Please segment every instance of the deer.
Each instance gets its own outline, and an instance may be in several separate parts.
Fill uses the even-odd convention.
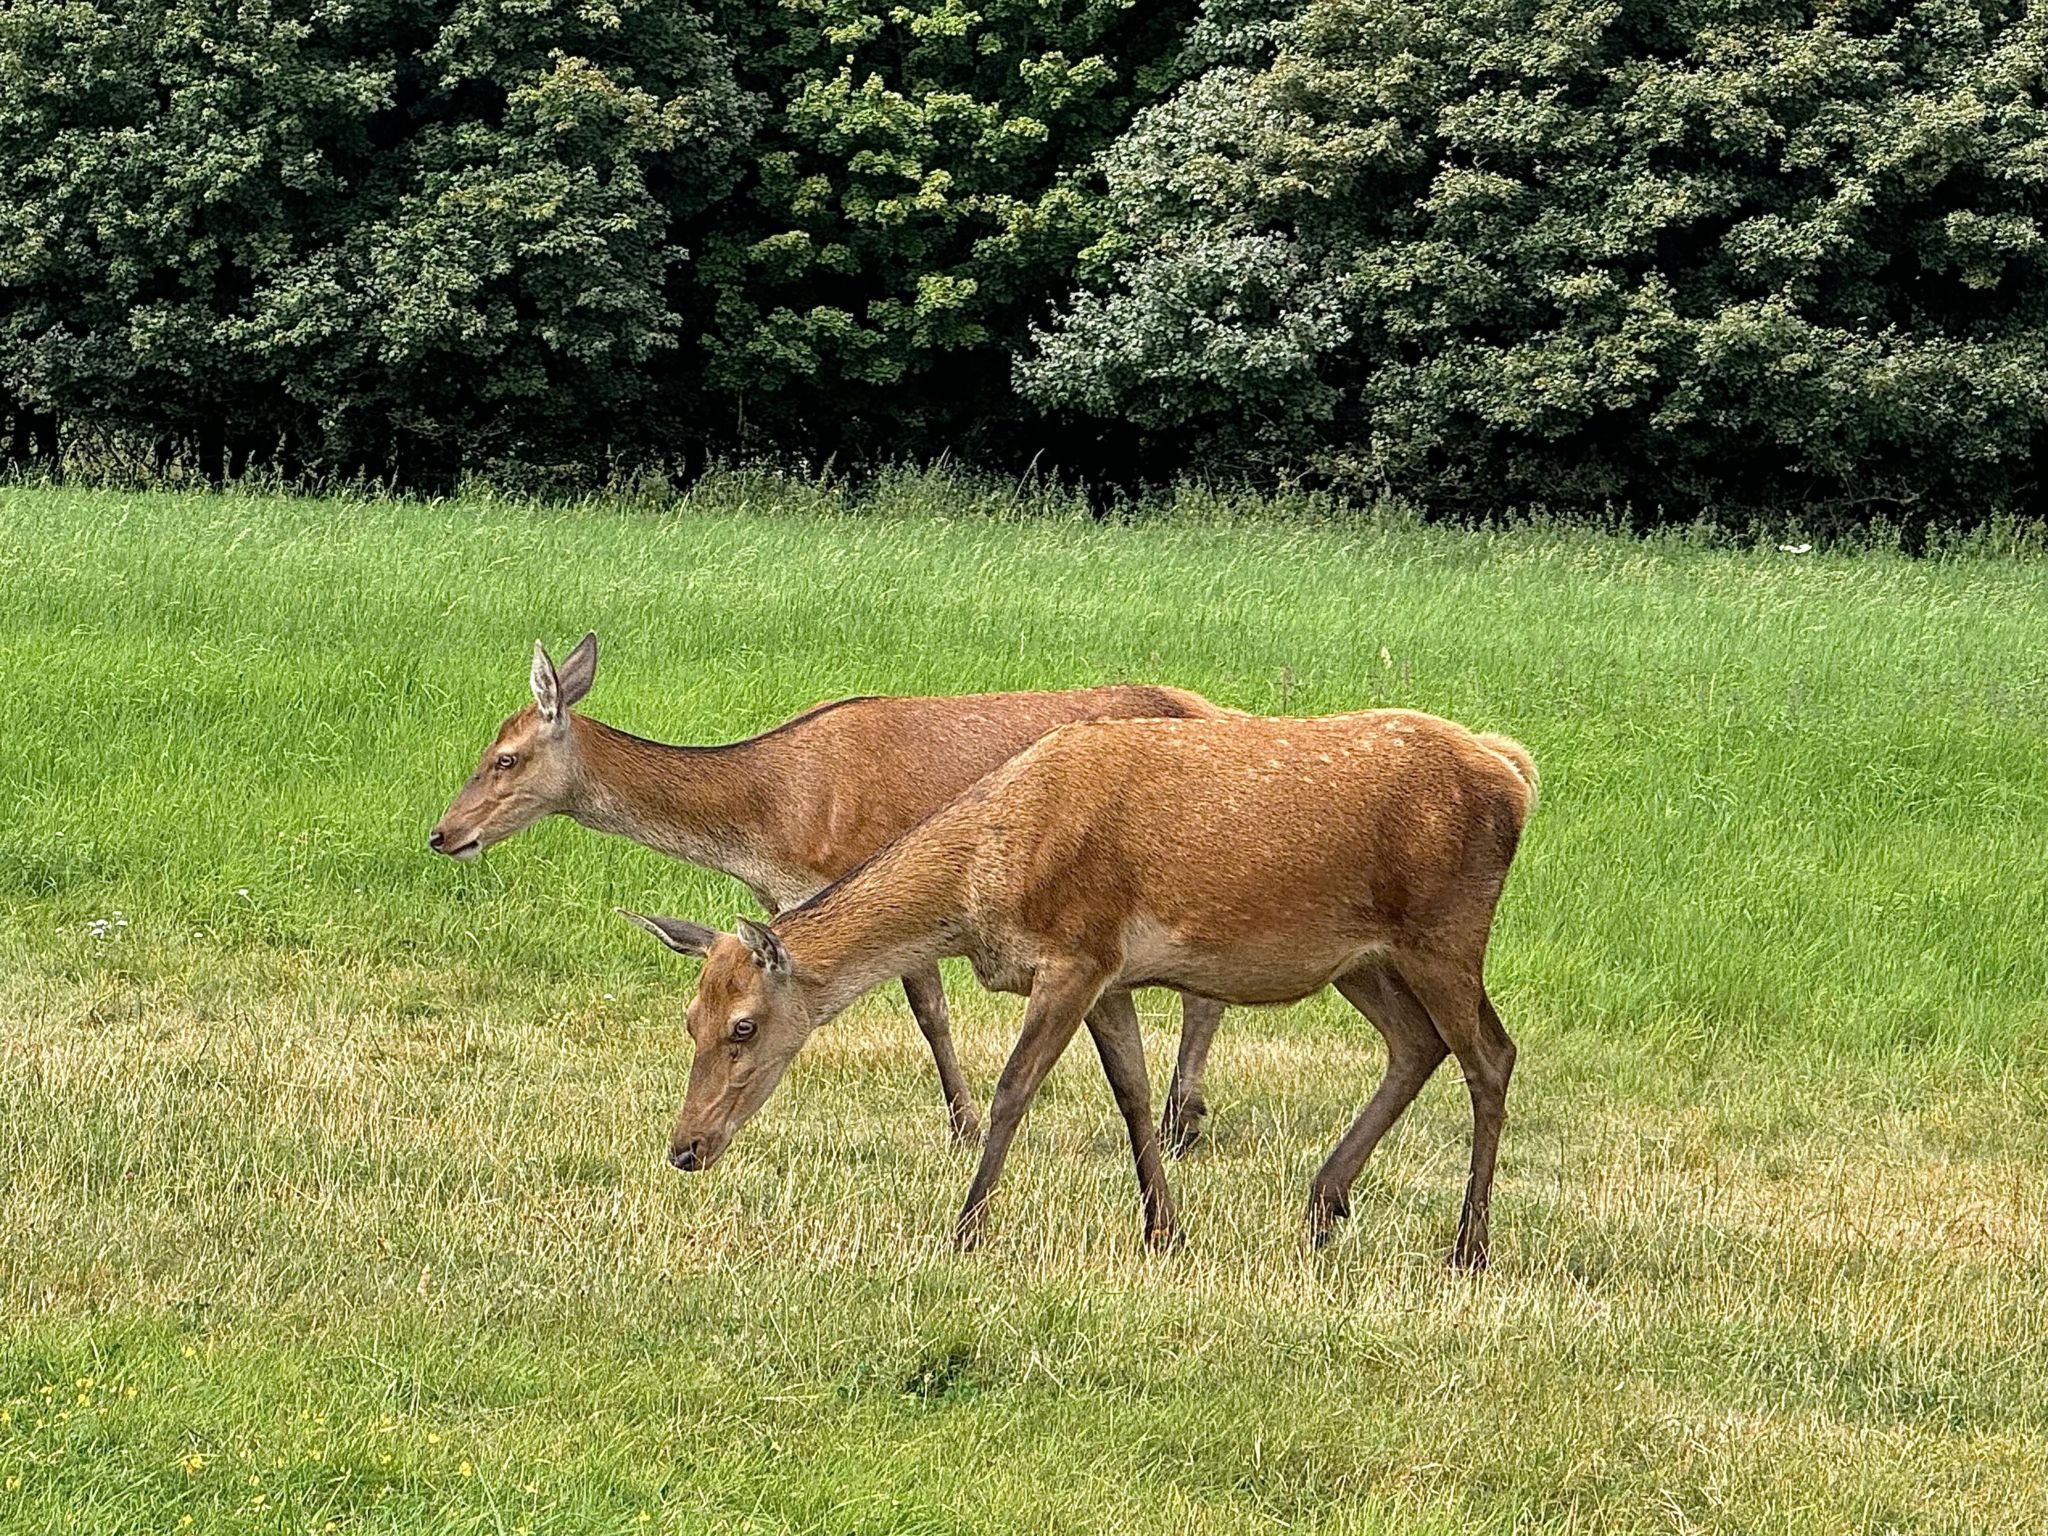
[[[1200,718],[1225,712],[1199,695],[1180,688],[1130,684],[1057,691],[906,697],[861,696],[819,704],[754,738],[713,746],[667,745],[628,734],[575,711],[595,683],[599,640],[588,632],[558,667],[536,640],[530,675],[531,704],[507,717],[426,841],[432,850],[463,862],[553,814],[738,879],[771,916],[822,889],[1053,728],[1075,720],[1116,715]],[[936,966],[918,963],[901,974],[903,990],[936,1064],[954,1142],[969,1145],[979,1137],[979,1119],[952,1042],[948,1001]],[[1184,997],[1179,1063],[1164,1108],[1161,1133],[1176,1156],[1196,1144],[1207,1110],[1200,1083],[1222,1008],[1205,998]]]
[[[1024,1113],[1050,1069],[1085,1021],[1129,1136],[1148,1245],[1175,1247],[1181,1234],[1150,1114],[1150,1093],[1132,988],[1161,985],[1226,1006],[1292,1004],[1331,986],[1383,1035],[1388,1057],[1382,1081],[1310,1183],[1307,1237],[1320,1248],[1349,1214],[1350,1189],[1375,1147],[1447,1055],[1463,1069],[1473,1111],[1472,1158],[1451,1263],[1466,1270],[1486,1267],[1492,1182],[1516,1050],[1484,988],[1484,962],[1497,904],[1539,785],[1533,758],[1521,744],[1415,711],[1386,710],[1305,720],[1248,716],[1079,722],[1061,726],[856,868],[766,924],[741,920],[730,934],[682,919],[620,911],[675,951],[704,960],[685,1023],[695,1049],[668,1162],[686,1173],[712,1167],[782,1078],[811,1035],[877,982],[945,956],[965,956],[983,986],[1027,997],[1021,1031],[998,1081],[979,1164],[954,1231],[962,1250],[980,1242],[994,1189]]]

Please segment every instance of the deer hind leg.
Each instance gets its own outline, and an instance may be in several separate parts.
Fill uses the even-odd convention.
[[[1086,1017],[1089,1028],[1128,1133],[1143,1207],[1146,1245],[1160,1250],[1175,1247],[1180,1242],[1180,1231],[1157,1137],[1152,1128],[1149,1083],[1138,1016],[1127,989],[1104,993]]]
[[[947,1108],[951,1138],[955,1145],[971,1145],[979,1138],[980,1126],[975,1104],[957,1059],[951,1034],[947,1000],[937,967],[927,966],[904,976],[901,981],[907,1000],[932,1053]]]
[[[1024,1115],[1044,1079],[1094,1005],[1107,977],[1101,972],[1041,967],[1028,1000],[1020,1035],[998,1081],[980,1161],[956,1227],[956,1245],[965,1250],[977,1245],[985,1228],[987,1208],[1011,1144]]]
[[[1214,1000],[1182,993],[1182,1028],[1177,1059],[1161,1118],[1161,1137],[1169,1154],[1179,1158],[1198,1142],[1208,1106],[1200,1090],[1210,1047],[1224,1012],[1224,1005]]]
[[[1387,1046],[1388,1060],[1381,1084],[1312,1180],[1308,1208],[1308,1237],[1312,1246],[1321,1247],[1333,1236],[1337,1222],[1348,1216],[1351,1187],[1376,1146],[1449,1052],[1429,1013],[1401,977],[1383,965],[1373,965],[1336,980],[1336,989],[1381,1032]]]
[[[1505,1118],[1505,1101],[1516,1057],[1515,1047],[1484,989],[1479,959],[1451,961],[1403,957],[1400,973],[1427,1009],[1432,1021],[1463,1070],[1472,1104],[1474,1125],[1471,1166],[1450,1263],[1456,1268],[1478,1270],[1487,1267],[1490,1201],[1499,1141]]]

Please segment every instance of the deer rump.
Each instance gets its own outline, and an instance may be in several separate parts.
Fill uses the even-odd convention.
[[[1118,986],[1165,985],[1228,1003],[1273,1004],[1303,1000],[1376,953],[1456,939],[1482,944],[1534,795],[1533,777],[1490,741],[1451,723],[1408,711],[1381,711],[1322,719],[1086,722],[1062,727],[971,791],[981,830],[966,858],[965,924],[971,958],[987,984],[1022,993],[1040,964],[1083,955],[1100,961]]]

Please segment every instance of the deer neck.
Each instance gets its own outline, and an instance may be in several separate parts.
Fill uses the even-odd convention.
[[[829,1020],[872,987],[960,951],[967,924],[965,906],[968,851],[942,812],[776,921],[774,927],[809,990],[812,1016],[819,1024]]]
[[[753,741],[710,747],[675,746],[646,740],[579,716],[571,716],[581,768],[579,791],[569,813],[578,823],[593,830],[623,836],[662,853],[733,876],[761,891],[772,888],[794,872],[784,870],[774,808],[780,799],[776,777]]]

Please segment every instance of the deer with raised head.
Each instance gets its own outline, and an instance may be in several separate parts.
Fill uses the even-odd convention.
[[[1160,984],[1225,1004],[1289,1004],[1332,985],[1384,1035],[1389,1058],[1383,1080],[1310,1185],[1309,1235],[1319,1245],[1348,1212],[1349,1191],[1373,1148],[1448,1054],[1459,1061],[1474,1111],[1471,1166],[1452,1261],[1467,1268],[1486,1264],[1491,1184],[1515,1050],[1483,986],[1483,964],[1497,903],[1537,789],[1534,761],[1520,744],[1415,712],[1380,711],[1312,720],[1255,718],[1102,721],[1062,726],[846,876],[765,925],[743,921],[732,935],[681,920],[626,914],[674,949],[706,960],[686,1022],[696,1050],[669,1158],[682,1171],[709,1168],[768,1096],[813,1031],[878,982],[950,955],[968,957],[983,985],[1028,996],[1021,1033],[998,1083],[980,1162],[956,1228],[961,1247],[974,1245],[1019,1121],[1053,1063],[1085,1020],[1129,1134],[1149,1243],[1172,1244],[1180,1235],[1156,1137],[1132,987]]]
[[[433,850],[465,860],[553,814],[739,879],[772,915],[817,892],[1059,724],[1109,716],[1209,717],[1225,713],[1193,692],[1169,687],[1115,685],[1069,691],[926,697],[858,697],[820,705],[757,737],[721,746],[675,746],[634,737],[574,711],[596,680],[597,636],[588,633],[557,668],[536,641],[530,679],[533,702],[504,721],[480,761],[427,839]],[[923,962],[899,972],[909,1004],[934,1056],[955,1139],[969,1142],[979,1133],[976,1111],[953,1047],[946,998],[936,966]],[[1164,1110],[1163,1133],[1176,1153],[1194,1143],[1205,1111],[1199,1083],[1222,1008],[1205,998],[1184,998],[1180,1064]]]

